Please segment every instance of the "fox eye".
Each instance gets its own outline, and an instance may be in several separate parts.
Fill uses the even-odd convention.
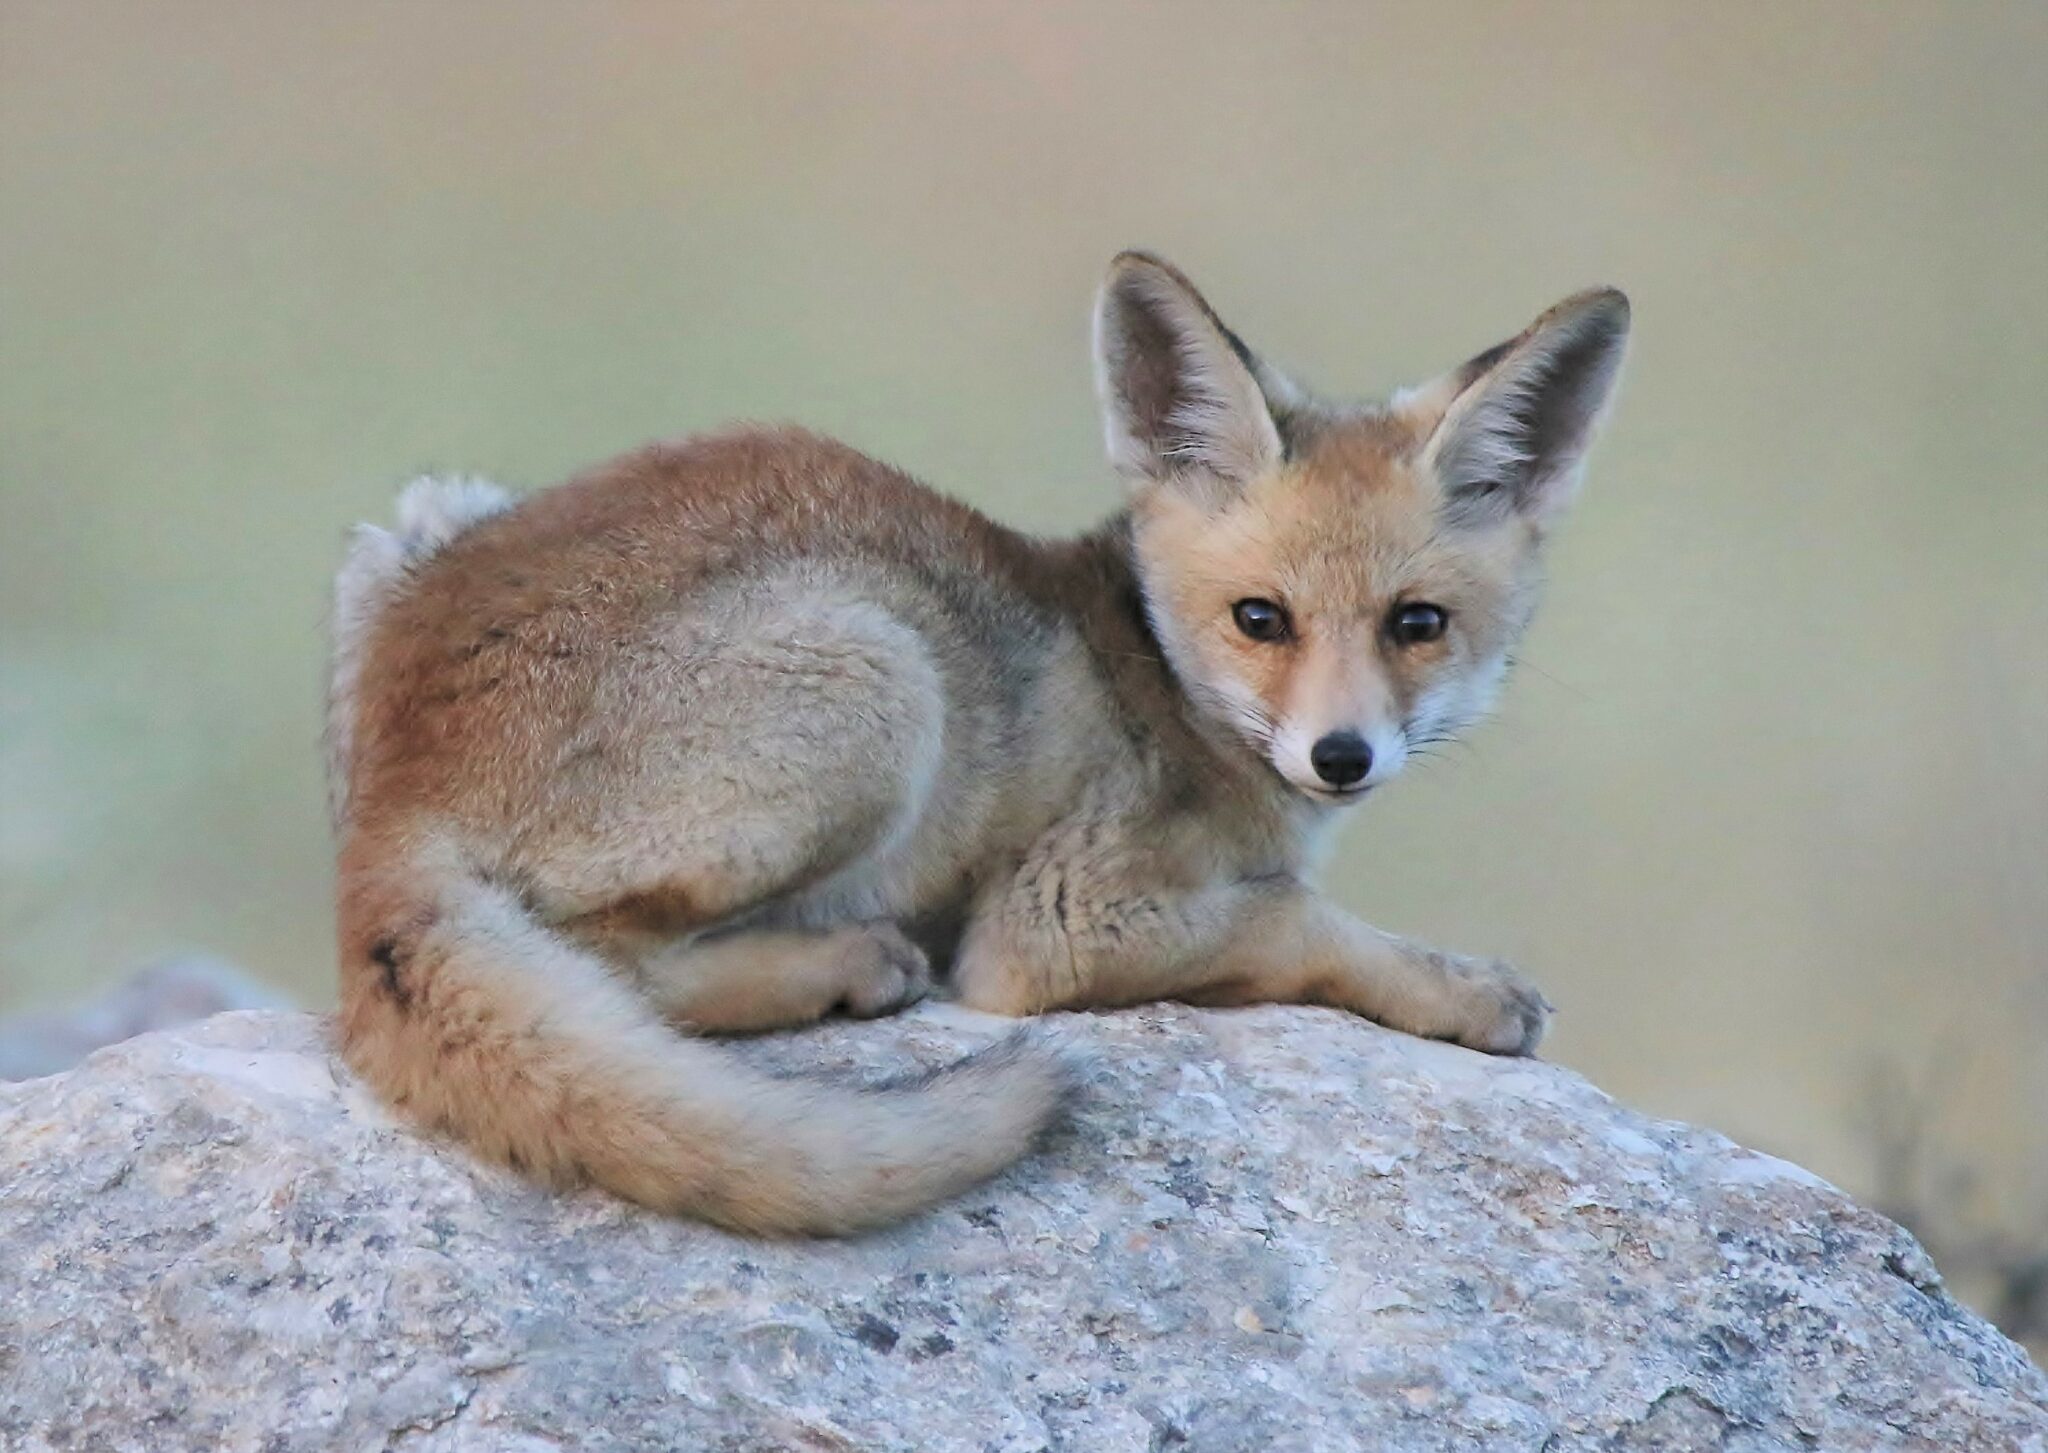
[[[1427,643],[1440,639],[1447,627],[1448,613],[1441,607],[1427,602],[1411,602],[1396,607],[1390,618],[1389,629],[1396,642],[1404,646]]]
[[[1284,607],[1272,601],[1260,598],[1249,598],[1236,602],[1233,608],[1233,617],[1238,628],[1246,637],[1263,642],[1273,642],[1285,639],[1290,631],[1290,622]]]

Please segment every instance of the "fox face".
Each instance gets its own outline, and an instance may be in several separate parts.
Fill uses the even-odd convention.
[[[1550,310],[1519,336],[1381,407],[1324,403],[1251,353],[1175,270],[1154,258],[1128,253],[1114,265],[1097,306],[1097,375],[1111,459],[1132,483],[1133,545],[1149,618],[1170,665],[1197,708],[1236,736],[1302,795],[1325,802],[1355,801],[1399,772],[1413,751],[1453,735],[1487,711],[1535,600],[1540,546],[1549,523],[1569,499],[1619,366],[1628,328],[1628,302],[1612,289],[1580,294]]]

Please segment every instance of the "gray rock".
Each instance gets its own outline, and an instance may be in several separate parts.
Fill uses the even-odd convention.
[[[287,1007],[287,999],[222,961],[203,955],[180,955],[149,965],[95,998],[50,1009],[30,1011],[0,1019],[0,1080],[18,1080],[52,1074],[71,1067],[95,1050],[148,1031],[173,1027],[228,1010]]]
[[[1099,1062],[1073,1129],[996,1184],[892,1232],[843,1243],[760,1243],[645,1214],[595,1193],[553,1197],[400,1128],[337,1066],[315,1017],[241,1013],[123,1043],[63,1076],[0,1089],[0,1446],[9,1449],[809,1450],[1726,1449],[2048,1449],[2048,1383],[2015,1346],[1951,1299],[1916,1242],[1811,1175],[1702,1131],[1639,1117],[1554,1066],[1496,1061],[1305,1008],[1210,1012],[1164,1007],[1055,1021]],[[751,1042],[739,1051],[779,1069],[809,1065],[865,1076],[941,1062],[992,1032],[991,1022],[942,1005],[900,1019]]]

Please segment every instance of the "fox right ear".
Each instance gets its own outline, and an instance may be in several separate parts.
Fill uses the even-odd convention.
[[[1283,459],[1282,441],[1259,376],[1263,367],[1221,321],[1188,280],[1168,263],[1145,253],[1125,252],[1114,260],[1098,297],[1094,329],[1096,375],[1109,457],[1116,470],[1134,481],[1181,481],[1200,489],[1241,487]]]
[[[1464,518],[1491,517],[1510,510],[1538,523],[1551,518],[1568,502],[1576,488],[1588,447],[1610,400],[1629,334],[1631,305],[1619,290],[1604,287],[1577,294],[1552,308],[1519,336],[1478,356],[1437,384],[1439,392],[1452,395],[1427,447],[1426,456],[1454,510]]]

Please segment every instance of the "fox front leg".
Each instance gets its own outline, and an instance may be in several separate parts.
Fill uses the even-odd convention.
[[[1042,838],[1008,878],[985,891],[973,907],[950,975],[959,999],[971,1007],[1010,1016],[1066,1008],[1106,1007],[1180,997],[1219,948],[1228,943],[1245,894],[1234,886],[1165,888],[1177,875],[1174,854],[1140,845],[1119,831],[1083,821]]]
[[[1496,1054],[1531,1055],[1542,1039],[1553,1006],[1517,970],[1502,961],[1451,954],[1376,929],[1301,884],[1291,884],[1262,894],[1242,913],[1230,938],[1207,966],[1204,985],[1182,996],[1205,1005],[1300,1001],[1347,1009],[1391,1028]]]
[[[1125,893],[1094,900],[1065,880],[1047,884],[1026,873],[974,917],[954,971],[959,995],[969,1006],[1007,1014],[1121,1005],[1169,999],[1204,1005],[1311,1003],[1345,1009],[1397,1030],[1499,1054],[1533,1053],[1546,1027],[1551,1006],[1518,972],[1502,962],[1447,954],[1375,929],[1292,879],[1256,879],[1174,894]]]

